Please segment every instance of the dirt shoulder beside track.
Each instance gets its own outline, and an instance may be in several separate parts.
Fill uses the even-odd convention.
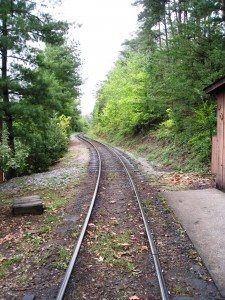
[[[89,161],[89,152],[87,148],[74,137],[71,141],[69,152],[64,157],[47,172],[13,179],[0,185],[0,213],[1,217],[0,230],[0,299],[3,300],[23,299],[24,295],[28,294],[32,294],[36,295],[36,299],[52,299],[57,292],[58,286],[61,281],[74,246],[74,240],[79,232],[79,227],[82,223],[82,216],[86,209],[89,193],[82,188],[86,185],[87,175],[87,168]],[[32,195],[40,195],[45,208],[43,215],[28,215],[13,217],[11,213],[12,202],[14,197],[29,196]]]

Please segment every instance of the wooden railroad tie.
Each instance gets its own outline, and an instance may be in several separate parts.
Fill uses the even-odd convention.
[[[12,213],[14,216],[18,215],[31,214],[42,214],[44,210],[43,205],[41,199],[39,195],[32,195],[34,196],[30,196],[15,198],[13,199],[12,212]]]

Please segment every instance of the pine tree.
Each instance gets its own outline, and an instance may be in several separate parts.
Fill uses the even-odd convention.
[[[4,124],[8,133],[8,144],[14,154],[15,150],[14,135],[13,125],[16,108],[21,100],[24,93],[30,82],[30,78],[24,81],[25,77],[21,75],[22,70],[27,69],[27,73],[32,74],[32,70],[36,63],[37,46],[44,42],[56,45],[60,45],[65,41],[64,36],[68,29],[68,24],[64,22],[54,21],[50,15],[45,13],[39,12],[38,10],[36,1],[24,0],[0,0],[0,58],[2,66],[1,66],[0,89],[0,105],[1,103],[0,120],[1,123],[0,128],[2,138],[2,129]],[[13,176],[13,172],[11,169],[11,174],[8,176]]]

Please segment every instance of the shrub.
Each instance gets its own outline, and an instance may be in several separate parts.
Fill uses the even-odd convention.
[[[55,162],[67,151],[69,143],[69,137],[67,132],[68,126],[68,119],[64,118],[58,118],[55,116],[50,119],[49,123],[45,124],[45,130],[38,130],[35,125],[35,129],[30,136],[30,140],[29,144],[30,148],[30,153],[28,159],[27,159],[29,166],[27,170],[28,173],[35,172],[39,172],[47,170],[49,166]]]
[[[11,148],[7,145],[8,134],[6,130],[4,130],[3,137],[3,141],[0,145],[0,170],[1,170],[7,174],[7,173],[10,169],[14,169],[16,173],[16,175],[21,175],[27,167],[26,160],[29,155],[29,147],[24,145],[20,140],[16,139],[15,140],[15,153],[12,152]]]

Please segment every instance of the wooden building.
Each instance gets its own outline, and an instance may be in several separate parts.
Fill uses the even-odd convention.
[[[225,77],[207,87],[205,90],[206,93],[215,95],[217,99],[217,136],[213,137],[212,144],[212,160],[211,167],[212,173],[216,174],[216,184],[217,188],[225,191]]]

